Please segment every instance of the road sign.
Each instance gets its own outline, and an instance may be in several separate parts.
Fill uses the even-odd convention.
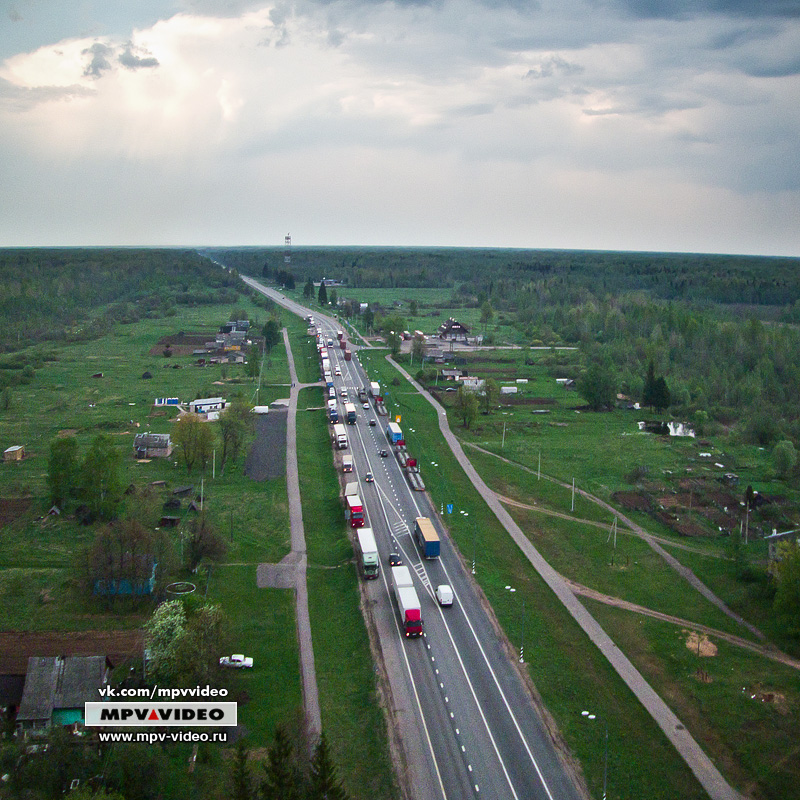
[[[452,514],[453,512],[453,504],[447,504],[447,512],[448,514]]]

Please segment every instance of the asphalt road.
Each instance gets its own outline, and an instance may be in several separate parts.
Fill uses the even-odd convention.
[[[463,568],[424,493],[412,492],[394,456],[380,458],[379,449],[392,450],[384,434],[387,417],[378,417],[373,406],[364,411],[354,394],[367,381],[356,359],[347,362],[339,348],[329,348],[332,365],[341,368],[342,378],[335,378],[337,393],[343,385],[358,408],[357,424],[347,426],[349,451],[354,456],[355,468],[348,478],[359,482],[368,522],[378,543],[382,566],[380,579],[366,583],[365,588],[390,689],[390,716],[396,722],[403,748],[405,773],[401,777],[417,799],[487,797],[496,800],[567,800],[583,797],[558,756],[553,741],[474,587],[471,576]],[[398,547],[412,573],[425,620],[425,637],[408,641],[403,637],[385,562],[392,547]],[[422,560],[411,533],[417,516],[427,516],[433,521],[443,543],[440,559]],[[442,609],[436,602],[432,592],[439,583],[450,583],[457,598],[453,606]],[[337,323],[312,312],[327,338],[336,339]],[[270,290],[264,292],[294,312],[305,316],[308,310]],[[362,479],[367,470],[373,473],[376,482],[367,485]],[[369,418],[377,419],[375,428],[368,425]],[[341,415],[345,400],[339,398]]]

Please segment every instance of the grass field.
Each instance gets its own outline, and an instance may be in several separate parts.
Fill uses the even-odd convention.
[[[635,722],[642,710],[572,624],[480,502],[440,440],[432,411],[385,362],[384,353],[372,352],[367,359],[371,376],[388,386],[392,414],[399,412],[410,453],[420,458],[426,483],[439,508],[454,502],[454,513],[443,518],[466,561],[477,558],[477,578],[514,645],[521,636],[518,614],[503,587],[510,583],[526,594],[525,647],[530,656],[529,671],[574,752],[583,763],[592,789],[598,794],[602,776],[601,735],[590,733],[576,705],[585,705],[609,722],[609,796],[640,797],[683,797],[702,796],[677,755],[658,732],[648,731],[647,721]],[[793,670],[772,668],[772,661],[726,645],[714,667],[726,678],[698,691],[693,671],[686,672],[686,631],[593,603],[591,607],[608,630],[636,662],[735,786],[763,797],[783,797],[787,786],[797,775],[795,761],[785,758],[785,738],[800,735],[793,709],[798,707],[800,680]],[[744,636],[748,634],[668,570],[641,541],[618,535],[615,555],[607,531],[510,507],[510,512],[549,561],[566,576],[614,596]],[[507,428],[503,454],[522,453],[529,473],[467,448],[468,454],[490,486],[521,501],[569,513],[571,491],[537,479],[538,443],[522,442],[524,430]],[[743,585],[732,580],[729,563],[722,559],[681,551],[675,555],[712,585],[740,612],[749,613],[757,602]],[[612,494],[615,480],[622,480],[622,460],[610,454],[608,476],[602,476],[602,459],[579,458],[580,448],[599,441],[596,433],[579,433],[573,443],[559,447],[571,453],[579,483],[608,498]],[[733,724],[724,721],[729,704],[740,701],[741,687],[759,685],[786,701]],[[682,465],[687,457],[686,443],[653,442],[652,437],[629,437],[641,441],[639,455],[657,463]],[[482,431],[466,432],[451,415],[451,425],[458,435],[499,452],[502,423],[493,422],[491,439]],[[774,750],[734,742],[738,725],[744,725],[753,741],[762,736],[777,744]],[[576,500],[575,516],[611,523],[609,512],[587,509],[588,501]],[[553,454],[541,467],[568,481],[572,472],[553,468]],[[707,542],[702,545],[718,555],[725,553],[727,544]],[[778,708],[790,709],[774,731],[771,725]],[[600,416],[562,412],[570,414],[592,426]],[[642,515],[643,524],[652,530],[652,519]],[[625,421],[624,412],[619,413],[617,432]],[[551,432],[554,441],[563,428]],[[683,674],[673,666],[683,662]],[[656,532],[674,536],[665,528]]]

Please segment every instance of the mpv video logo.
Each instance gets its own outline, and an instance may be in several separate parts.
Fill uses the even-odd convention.
[[[85,706],[85,727],[142,727],[165,726],[195,727],[216,726],[237,726],[237,704],[233,702],[205,703],[133,702],[87,702]]]

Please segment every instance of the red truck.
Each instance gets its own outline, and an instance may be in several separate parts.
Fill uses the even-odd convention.
[[[365,518],[363,505],[359,495],[347,495],[345,498],[345,516],[352,528],[359,528],[364,526],[365,522]]]

